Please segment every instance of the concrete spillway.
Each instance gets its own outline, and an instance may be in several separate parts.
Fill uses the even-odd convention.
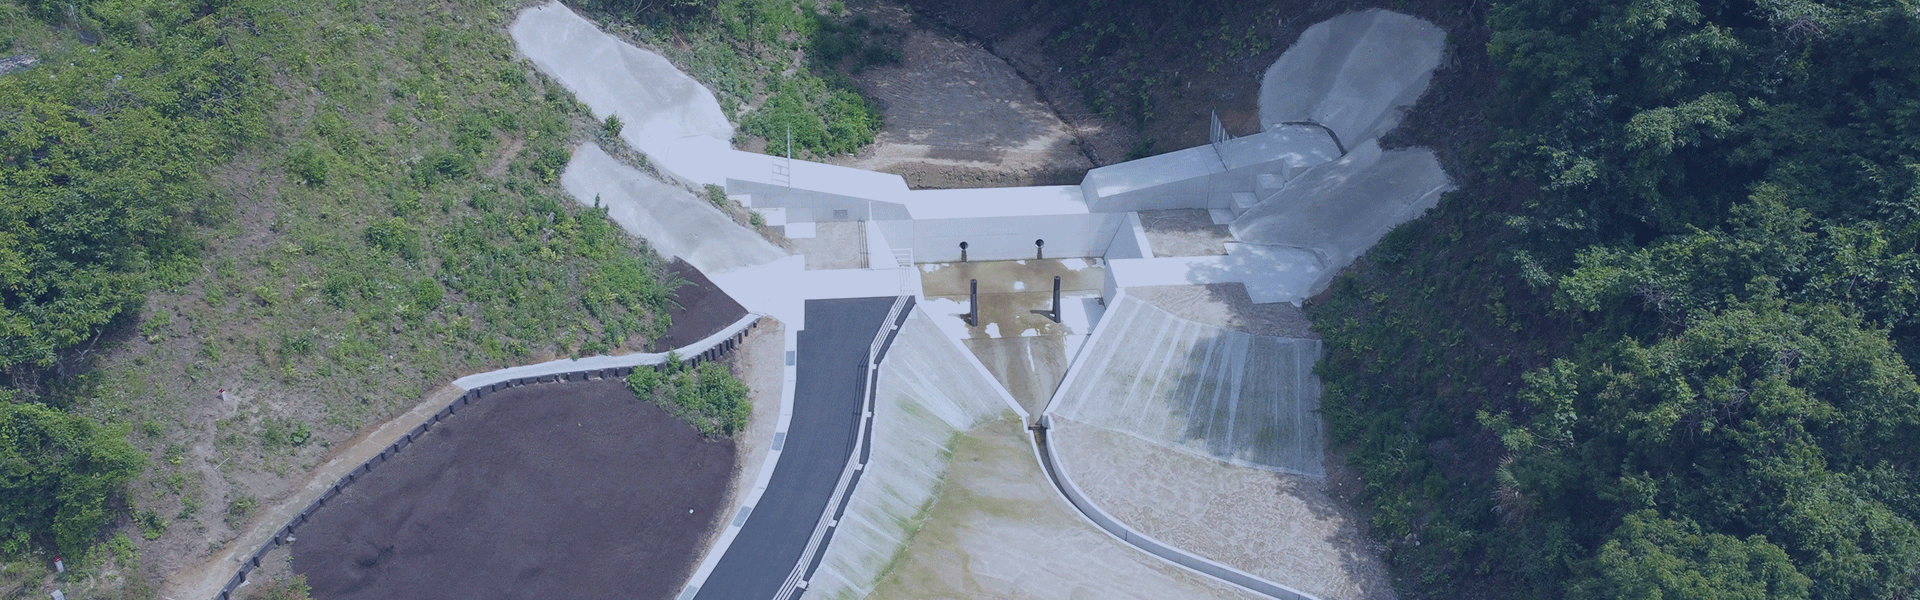
[[[833,540],[807,590],[804,598],[862,598],[872,591],[875,583],[920,527],[928,506],[939,493],[957,435],[1010,409],[1010,404],[956,343],[941,332],[924,311],[916,309],[900,331],[881,368],[877,386],[873,427],[873,454],[860,485],[855,490]]]
[[[1154,443],[1242,465],[1295,474],[1324,477],[1322,426],[1317,411],[1320,389],[1311,369],[1321,350],[1319,340],[1261,336],[1219,328],[1183,319],[1140,300],[1122,296],[1111,308],[1103,326],[1048,409],[1052,415],[1131,435]]]

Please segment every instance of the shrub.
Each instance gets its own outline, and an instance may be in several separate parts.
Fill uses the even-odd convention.
[[[327,183],[330,167],[329,158],[319,149],[309,144],[302,144],[289,153],[287,160],[287,170],[295,179],[308,186],[319,186]]]
[[[695,426],[704,435],[730,436],[745,429],[751,413],[751,404],[747,396],[748,388],[723,365],[711,361],[700,364],[697,368],[688,368],[671,353],[661,371],[643,367],[637,368],[627,379],[629,389],[639,397],[661,405],[678,418]]]
[[[376,248],[396,254],[408,260],[418,260],[421,254],[421,236],[418,230],[399,217],[395,217],[369,224],[366,230],[365,237],[368,243]]]

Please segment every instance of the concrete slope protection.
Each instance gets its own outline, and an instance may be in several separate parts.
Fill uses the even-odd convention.
[[[1181,318],[1138,299],[1123,295],[1114,303],[1094,340],[1074,367],[1046,412],[1051,415],[1109,429],[1161,445],[1230,463],[1279,472],[1324,477],[1322,427],[1317,413],[1320,388],[1310,371],[1319,354],[1319,340],[1264,336],[1223,329]]]
[[[852,451],[863,407],[868,375],[867,362],[872,341],[895,301],[893,297],[807,301],[806,328],[797,332],[796,369],[793,414],[776,468],[762,497],[745,519],[743,526],[694,598],[705,600],[773,598],[782,589],[810,541]]]
[[[1423,20],[1380,8],[1341,15],[1308,28],[1293,45],[1266,71],[1261,83],[1259,109],[1264,127],[1292,121],[1311,121],[1328,127],[1349,150],[1364,141],[1383,135],[1397,125],[1404,110],[1414,104],[1425,90],[1445,48],[1446,32]]]
[[[729,150],[733,130],[712,92],[659,55],[627,44],[605,33],[594,24],[557,1],[523,11],[509,30],[521,52],[544,72],[556,79],[591,109],[598,119],[615,114],[624,124],[620,137],[655,161],[668,173],[697,184],[722,182],[704,157]]]
[[[957,436],[1001,414],[1010,414],[1011,404],[958,344],[947,338],[924,309],[916,308],[902,326],[880,369],[875,391],[871,459],[863,469],[861,483],[853,493],[816,573],[810,580],[803,599],[857,599],[869,596],[896,556],[919,529],[947,473]]]
[[[577,149],[562,176],[561,183],[575,199],[585,205],[598,205],[607,208],[609,216],[625,230],[645,240],[660,254],[682,258],[704,273],[710,275],[770,263],[788,255],[758,234],[739,225],[709,203],[680,188],[663,183],[613,158],[596,144],[588,143]]]
[[[1307,296],[1324,291],[1333,277],[1378,242],[1395,227],[1435,207],[1442,195],[1453,187],[1431,150],[1418,148],[1382,151],[1377,140],[1367,140],[1338,160],[1310,169],[1268,198],[1233,220],[1228,227],[1237,240],[1248,244],[1308,248],[1318,253],[1324,262],[1322,268],[1312,274]]]

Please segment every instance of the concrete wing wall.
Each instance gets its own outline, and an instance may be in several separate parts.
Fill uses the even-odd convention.
[[[1404,14],[1375,9],[1343,15],[1312,26],[1266,72],[1261,83],[1260,102],[1262,123],[1269,128],[1286,121],[1313,121],[1331,128],[1348,149],[1384,134],[1397,124],[1404,110],[1414,104],[1424,92],[1444,50],[1446,33],[1433,24]]]
[[[616,160],[594,144],[588,143],[578,149],[562,175],[561,182],[576,201],[588,206],[600,205],[607,208],[609,217],[629,232],[644,239],[661,254],[683,258],[703,272],[711,275],[772,262],[787,255],[756,233],[738,225],[711,205],[680,188],[665,184]]]
[[[1326,273],[1330,278],[1375,244],[1394,227],[1416,217],[1435,206],[1440,196],[1453,186],[1431,151],[1422,148],[1382,151],[1376,142],[1369,141],[1339,160],[1314,169],[1287,184],[1280,192],[1237,218],[1229,225],[1233,235],[1243,243],[1309,248],[1321,251],[1327,260]],[[1321,280],[1310,294],[1325,288],[1326,282]]]
[[[1044,240],[1044,258],[1104,257],[1127,213],[1080,214],[934,219],[914,221],[914,261],[919,262],[951,262],[960,260],[959,242],[968,242],[967,259],[972,260],[1020,260],[1036,258],[1035,240]]]

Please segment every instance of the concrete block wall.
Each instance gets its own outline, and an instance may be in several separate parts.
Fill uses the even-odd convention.
[[[733,179],[729,179],[726,188],[728,194],[750,194],[754,208],[771,207],[785,208],[787,222],[802,222],[870,220],[877,214],[882,218],[906,214],[905,208],[899,204],[873,199],[766,183]],[[882,204],[889,205],[884,208],[874,208]]]
[[[1225,170],[1212,146],[1201,146],[1094,169],[1087,174],[1081,185],[1089,210],[1095,212],[1122,212],[1187,208],[1205,208],[1212,190],[1211,174]],[[1156,179],[1158,184],[1128,185],[1127,180]]]

